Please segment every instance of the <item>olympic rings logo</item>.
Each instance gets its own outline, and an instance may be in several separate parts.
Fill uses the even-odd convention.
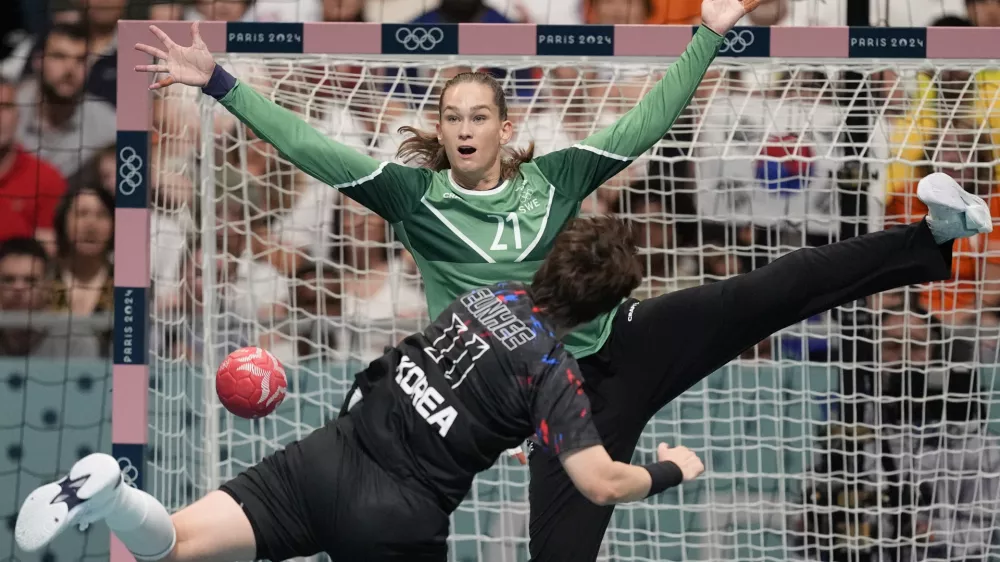
[[[719,54],[731,53],[732,54],[740,54],[746,51],[746,49],[754,43],[755,37],[754,33],[749,30],[742,30],[738,32],[735,30],[731,30],[726,33],[723,44],[719,51]]]
[[[119,153],[119,157],[121,164],[118,169],[120,180],[117,188],[122,195],[128,196],[134,193],[136,189],[142,184],[143,178],[141,171],[143,164],[143,160],[131,146],[125,146]]]
[[[399,28],[395,35],[396,40],[408,51],[418,51],[416,50],[430,51],[444,40],[444,30],[436,27],[428,29],[421,27],[414,28]]]
[[[138,469],[133,465],[128,457],[122,457],[117,459],[122,475],[125,484],[131,487],[136,488],[135,484],[139,475]]]

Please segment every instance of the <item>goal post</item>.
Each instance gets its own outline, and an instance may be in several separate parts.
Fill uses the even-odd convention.
[[[335,416],[355,373],[382,347],[426,322],[418,277],[390,227],[330,189],[299,173],[205,95],[180,85],[149,93],[150,78],[132,69],[149,61],[131,45],[156,41],[144,20],[119,22],[118,82],[113,453],[135,484],[177,510],[249,465]],[[942,136],[942,114],[978,140],[963,167],[1000,169],[999,97],[1000,30],[962,28],[743,28],[728,32],[716,63],[686,112],[658,147],[589,198],[583,212],[618,212],[636,226],[647,275],[638,298],[709,282],[762,265],[797,247],[833,241],[884,225],[886,201],[902,195],[928,161],[924,146]],[[852,476],[815,469],[834,457],[892,458],[907,470],[932,474],[934,467],[903,462],[914,435],[884,416],[894,401],[881,378],[864,390],[843,382],[863,371],[887,372],[878,347],[896,336],[869,327],[885,305],[876,298],[792,327],[691,389],[652,420],[640,442],[637,460],[650,457],[658,441],[689,445],[705,458],[707,476],[655,500],[619,507],[605,538],[602,560],[723,559],[782,560],[845,548],[916,544],[878,519],[903,509],[876,493],[868,504],[834,505],[844,494],[866,498],[895,477],[869,461]],[[203,22],[200,33],[217,60],[244,81],[334,138],[382,160],[393,160],[401,125],[433,128],[437,90],[457,68],[494,68],[508,93],[517,147],[534,140],[538,154],[570,146],[627,111],[684,50],[695,27],[541,25]],[[505,458],[480,478],[452,520],[451,560],[524,560],[527,552],[527,470]],[[287,366],[290,392],[278,411],[262,421],[237,420],[220,409],[213,390],[215,368],[233,345],[273,347]],[[976,372],[985,428],[975,433],[968,464],[989,475],[1000,469],[998,390],[989,353],[990,326],[974,323],[943,332],[943,342],[973,341],[975,350],[964,364]],[[994,499],[980,496],[949,530],[984,535],[999,522],[985,510]],[[191,42],[190,22],[156,22],[181,45]],[[851,440],[871,449],[839,456],[831,452]],[[931,508],[957,514],[949,499],[934,497]],[[113,539],[112,562],[132,559]],[[945,387],[945,398],[969,401],[968,395]],[[834,511],[847,518],[830,524]]]

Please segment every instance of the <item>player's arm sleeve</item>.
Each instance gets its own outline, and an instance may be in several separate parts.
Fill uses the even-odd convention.
[[[686,50],[636,106],[611,125],[571,147],[544,155],[536,159],[537,165],[556,189],[581,200],[624,169],[663,138],[688,104],[722,44],[723,38],[703,25],[698,30]]]
[[[343,192],[392,223],[402,221],[418,205],[430,184],[432,174],[429,170],[382,162],[329,138],[311,126],[293,112],[279,106],[237,79],[217,65],[209,83],[202,89],[263,139],[272,145],[286,158],[305,173]]]
[[[567,356],[554,367],[547,370],[540,376],[536,378],[531,407],[532,422],[535,428],[534,442],[544,449],[556,454],[601,444],[601,440],[592,420],[589,400],[582,390],[582,380],[577,363],[572,357]]]

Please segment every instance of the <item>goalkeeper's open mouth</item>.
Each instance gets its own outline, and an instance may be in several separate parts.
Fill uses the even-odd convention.
[[[477,150],[475,147],[467,146],[458,146],[458,151],[461,156],[466,157],[472,156]]]

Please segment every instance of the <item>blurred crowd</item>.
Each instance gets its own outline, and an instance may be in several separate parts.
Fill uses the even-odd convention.
[[[1000,156],[999,69],[929,65],[923,68],[784,65],[775,61],[754,67],[722,63],[707,74],[690,108],[661,144],[589,198],[583,212],[619,212],[633,223],[643,247],[647,278],[638,296],[645,297],[746,272],[797,246],[821,244],[891,224],[919,220],[924,210],[914,196],[917,178],[932,171],[945,171],[1000,210],[1000,197],[993,198]],[[109,355],[114,262],[116,54],[118,19],[269,21],[525,22],[619,24],[697,24],[701,0],[96,0],[9,0],[11,14],[0,26],[0,298],[2,311],[39,315],[28,330],[8,319],[0,328],[0,355]],[[369,361],[426,315],[416,268],[383,220],[297,170],[220,108],[204,101],[194,88],[174,87],[155,97],[151,159],[152,203],[153,354],[160,359],[200,362],[246,344],[266,345],[286,361],[299,362],[321,356]],[[433,126],[437,89],[449,77],[470,67],[418,62],[367,62],[311,58],[299,62],[263,57],[219,58],[232,72],[343,143],[382,159],[393,160],[401,125]],[[665,67],[631,62],[577,65],[512,66],[509,61],[489,69],[508,87],[518,146],[534,141],[537,154],[568,147],[623,114],[660,78]],[[971,332],[972,339],[998,324],[1000,255],[987,235],[956,246],[954,281],[874,299],[870,306],[928,314],[955,334]],[[872,24],[972,26],[1000,25],[1000,0],[906,0],[889,13],[872,1]],[[842,25],[845,3],[767,0],[743,23],[755,25]],[[777,358],[783,351],[764,341],[748,356]],[[209,168],[216,190],[196,190],[204,181]]]

